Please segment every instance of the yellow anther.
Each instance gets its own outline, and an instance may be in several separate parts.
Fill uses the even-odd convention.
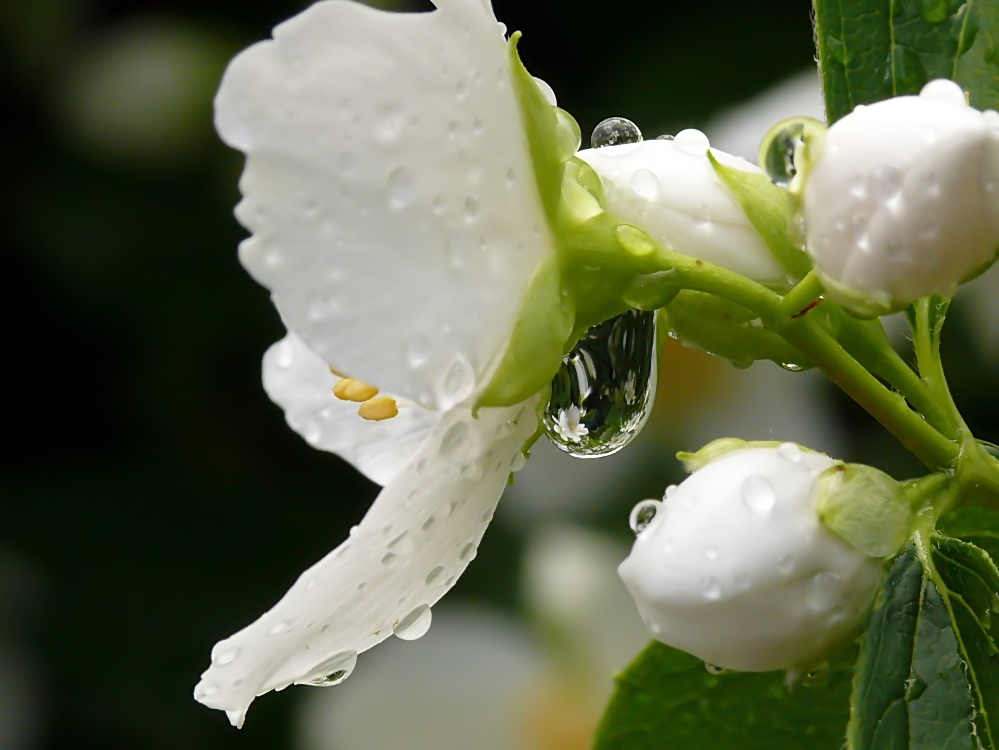
[[[371,421],[381,421],[393,418],[399,413],[396,401],[390,397],[377,397],[365,401],[359,408],[358,413],[363,419]]]
[[[379,391],[376,387],[362,381],[352,378],[345,378],[340,380],[334,385],[333,392],[334,396],[341,400],[361,403],[368,401],[377,395]]]

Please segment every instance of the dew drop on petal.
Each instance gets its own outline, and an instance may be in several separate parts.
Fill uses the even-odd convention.
[[[741,495],[744,502],[751,510],[761,515],[767,515],[775,505],[777,497],[773,484],[767,477],[760,475],[752,475],[742,482]]]
[[[413,199],[413,176],[409,169],[405,167],[400,167],[391,172],[389,177],[388,192],[388,199],[390,208],[394,210],[399,210],[407,206]]]
[[[725,668],[717,666],[707,662],[705,662],[704,665],[707,672],[713,675],[718,675],[722,674],[727,671]]]
[[[305,684],[320,687],[327,687],[339,684],[346,680],[354,670],[357,660],[357,651],[349,650],[337,654],[313,668],[306,676],[296,681],[297,684]]]
[[[762,167],[774,184],[780,187],[788,187],[797,172],[795,161],[796,154],[804,142],[804,124],[800,122],[792,122],[777,132],[772,138],[762,156]]]
[[[232,647],[220,651],[213,659],[213,663],[217,666],[225,666],[234,662],[240,653],[240,647]]]
[[[523,469],[526,464],[527,460],[526,456],[521,452],[517,451],[511,460],[510,471],[516,473]]]
[[[575,457],[586,458],[610,455],[626,446],[638,435],[651,413],[657,380],[656,313],[632,310],[589,329],[565,358],[552,383],[551,397],[542,419],[547,436],[557,447]]]
[[[632,190],[640,196],[648,200],[655,200],[658,196],[660,189],[660,184],[658,178],[651,170],[645,169],[640,169],[635,172],[630,181],[630,186]]]
[[[446,458],[455,455],[460,449],[469,435],[470,428],[467,422],[460,421],[449,427],[441,441],[440,452],[441,456]]]
[[[444,566],[437,566],[432,569],[425,579],[425,583],[428,585],[432,584],[440,578],[444,574],[445,570]]]
[[[674,141],[674,135],[670,134],[664,134],[657,137],[656,140],[663,141]]]
[[[474,559],[477,554],[477,546],[473,543],[467,543],[461,550],[459,554],[459,559],[462,561],[470,561]]]
[[[409,343],[406,348],[406,357],[410,367],[417,368],[425,364],[429,357],[431,348],[431,343],[428,337],[420,335]]]
[[[635,534],[639,534],[647,528],[662,510],[662,502],[652,499],[648,499],[640,502],[634,506],[629,515],[629,526]]]
[[[710,576],[702,580],[701,590],[704,598],[710,601],[717,601],[721,598],[722,592],[722,588],[720,580],[714,576]]]
[[[901,188],[901,176],[896,168],[890,165],[882,165],[875,168],[871,174],[869,181],[870,191],[874,198],[884,203],[888,202],[898,194]]]
[[[276,624],[269,629],[268,635],[273,636],[279,635],[288,631],[290,627],[290,622],[286,621],[281,621]]]
[[[284,340],[277,345],[275,353],[275,364],[279,369],[286,370],[293,364],[293,347],[290,341]]]
[[[702,132],[696,129],[685,129],[676,134],[673,140],[675,148],[683,152],[701,156],[705,154],[710,145],[708,137]]]
[[[643,138],[640,130],[636,124],[626,118],[612,117],[604,120],[595,127],[591,135],[591,148],[596,149],[603,147],[642,142]]]
[[[557,98],[555,93],[551,86],[545,81],[534,76],[534,80],[538,88],[547,102],[553,107],[557,106]]]
[[[780,457],[792,463],[799,463],[802,458],[802,453],[800,447],[793,443],[784,443],[778,447],[777,452]]]
[[[784,555],[777,563],[777,568],[780,573],[787,575],[791,573],[794,567],[794,560],[792,556],[788,555]]]
[[[430,607],[425,604],[421,604],[400,620],[393,628],[394,635],[403,640],[410,641],[419,639],[428,632],[432,622],[432,613]]]
[[[806,602],[813,611],[824,612],[836,607],[842,599],[844,588],[844,584],[841,578],[835,574],[824,570],[814,575],[807,585],[806,596]]]

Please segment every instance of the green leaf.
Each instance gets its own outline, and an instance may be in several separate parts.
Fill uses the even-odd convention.
[[[823,80],[828,123],[834,122],[860,104],[868,104],[898,95],[917,94],[927,81],[939,78],[955,79],[970,95],[971,104],[979,109],[996,108],[999,104],[999,0],[815,0],[815,21],[820,70]]]
[[[857,649],[851,649],[832,662],[829,669],[813,688],[799,684],[787,689],[783,672],[710,674],[701,660],[653,641],[617,679],[617,689],[597,729],[592,750],[840,750],[848,717],[851,671]]]
[[[999,715],[999,653],[995,648],[992,614],[999,606],[999,573],[987,552],[963,539],[934,535],[928,550],[920,554],[912,543],[894,560],[878,595],[857,663],[848,740],[849,750],[994,750],[997,738],[995,722]],[[982,528],[997,528],[996,519],[979,515],[958,517],[950,526],[980,537]]]

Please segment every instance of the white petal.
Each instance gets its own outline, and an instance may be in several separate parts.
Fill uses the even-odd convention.
[[[255,235],[241,246],[241,260],[258,281],[269,288],[287,326],[337,369],[412,400],[446,409],[460,402],[485,381],[511,333],[528,280],[538,263],[553,251],[511,82],[506,44],[491,10],[479,0],[447,0],[437,12],[406,14],[381,12],[355,2],[326,0],[276,28],[274,41],[259,43],[239,55],[228,68],[216,101],[216,124],[225,141],[249,154],[237,216]]]
[[[785,272],[755,230],[741,207],[720,180],[707,157],[707,139],[696,131],[682,131],[674,141],[659,140],[581,151],[578,155],[597,171],[604,186],[609,212],[620,219],[641,228],[670,249],[723,267],[762,282],[785,283]],[[712,149],[713,154],[722,164],[750,172],[759,172],[758,168],[743,159]]]
[[[195,690],[195,697],[206,705],[226,711],[233,723],[239,726],[253,697],[294,683],[307,684],[341,669],[352,670],[355,656],[391,636],[395,627],[422,613],[427,621],[432,607],[449,589],[471,561],[507,482],[513,460],[537,426],[536,399],[517,407],[481,410],[475,419],[466,406],[444,414],[431,435],[399,476],[384,488],[351,538],[302,575],[279,603],[250,626],[213,647],[213,663]]]
[[[333,396],[332,389],[338,378],[331,373],[327,364],[293,333],[271,347],[263,358],[263,383],[268,396],[285,411],[288,424],[314,447],[340,455],[377,484],[386,485],[402,470],[426,439],[440,417],[440,413],[425,409],[412,402],[399,402],[399,413],[396,417],[378,422],[362,419],[358,414],[359,404],[339,400]]]

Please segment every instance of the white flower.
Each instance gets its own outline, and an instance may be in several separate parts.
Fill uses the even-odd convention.
[[[818,515],[817,477],[838,463],[827,457],[786,443],[779,447],[750,447],[726,453],[702,466],[678,487],[671,487],[651,521],[648,509],[637,513],[639,532],[633,551],[618,569],[654,638],[695,655],[715,666],[746,671],[762,671],[812,666],[851,632],[872,599],[881,569],[880,559],[865,555],[822,525]]]
[[[684,130],[672,140],[655,140],[582,151],[577,155],[592,166],[601,178],[606,195],[608,212],[620,219],[639,227],[668,248],[692,257],[711,262],[763,283],[786,284],[786,273],[755,229],[741,206],[722,181],[708,158],[708,138],[698,130]],[[758,168],[743,159],[712,149],[711,153],[722,165],[753,174],[763,174]]]
[[[978,111],[968,105],[960,86],[944,79],[928,83],[919,96],[898,97],[856,109],[830,127],[816,157],[808,166],[802,195],[809,251],[829,292],[843,303],[864,314],[877,314],[901,308],[918,298],[934,293],[950,296],[964,279],[992,262],[999,247],[999,113]]]
[[[427,632],[433,607],[470,563],[511,472],[524,466],[523,448],[536,433],[539,396],[529,393],[491,408],[475,408],[517,341],[522,307],[541,296],[527,293],[543,268],[554,267],[555,251],[518,105],[510,50],[489,5],[481,0],[438,0],[435,13],[390,14],[356,3],[333,0],[319,3],[275,29],[274,40],[254,45],[231,62],[216,100],[216,124],[225,141],[248,154],[237,217],[254,234],[239,249],[242,263],[268,289],[290,333],[264,356],[264,380],[268,393],[286,412],[289,424],[314,446],[340,454],[385,487],[349,539],[307,571],[277,604],[254,623],[218,644],[194,696],[208,706],[224,710],[238,727],[254,697],[292,684],[333,685],[349,676],[358,654],[392,635],[411,640]],[[554,367],[559,363],[565,338],[554,342]]]
[[[556,431],[564,440],[572,442],[579,442],[588,435],[589,431],[585,424],[581,423],[581,415],[579,407],[574,405],[566,409],[559,411],[558,422],[555,426]]]

